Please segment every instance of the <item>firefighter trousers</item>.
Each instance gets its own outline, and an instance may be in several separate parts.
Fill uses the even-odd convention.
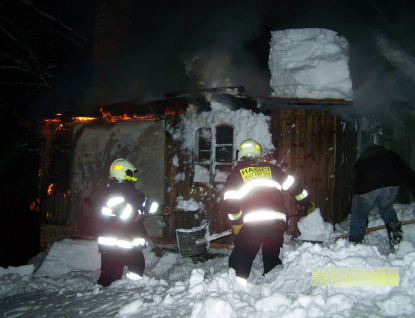
[[[97,283],[105,287],[109,285],[114,281],[121,279],[122,277],[124,266],[128,266],[128,270],[142,276],[145,268],[145,261],[143,253],[141,250],[133,250],[126,252],[116,252],[118,251],[101,253],[101,274],[99,278]]]
[[[286,229],[286,223],[279,220],[267,220],[265,221],[260,221],[245,223],[237,236],[235,242],[235,246],[229,258],[229,266],[235,270],[237,276],[247,279],[249,276],[253,261],[262,245],[262,254],[264,270],[264,275],[270,271],[276,266],[282,263],[279,258],[280,248],[282,247],[284,238],[283,235]]]
[[[287,227],[285,222],[277,220],[269,220],[265,221],[261,221],[245,223],[235,240],[235,246],[229,258],[229,266],[235,270],[236,276],[248,279],[249,274],[251,271],[252,264],[262,245],[262,259],[264,266],[264,274],[270,272],[273,268],[281,263],[279,256],[282,245],[284,241],[284,233]]]

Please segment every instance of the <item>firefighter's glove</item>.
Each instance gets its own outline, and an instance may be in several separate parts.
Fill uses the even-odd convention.
[[[234,235],[237,235],[241,229],[243,225],[243,224],[239,225],[232,225],[232,230]]]
[[[315,204],[313,202],[309,202],[311,203],[306,207],[305,214],[307,215],[311,214],[314,210],[315,208]]]
[[[162,215],[167,216],[171,215],[172,213],[171,208],[169,207],[164,207],[166,208],[162,211]]]

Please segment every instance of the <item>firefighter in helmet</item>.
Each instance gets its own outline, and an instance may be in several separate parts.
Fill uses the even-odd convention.
[[[142,249],[146,247],[148,234],[144,226],[144,216],[149,214],[158,215],[162,213],[167,216],[170,212],[170,209],[155,202],[148,201],[144,194],[135,188],[137,168],[129,161],[121,158],[116,160],[111,164],[109,172],[109,182],[105,193],[101,211],[101,223],[98,241],[99,251],[101,254],[101,274],[97,283],[106,286],[110,285],[113,281],[122,278],[124,267],[127,267],[126,277],[133,280],[137,280],[142,278],[145,267],[145,261]]]
[[[284,173],[279,167],[270,164],[261,159],[261,146],[253,139],[244,140],[238,147],[237,156],[237,164],[232,170],[227,179],[224,190],[224,207],[232,224],[233,234],[237,235],[234,242],[235,246],[229,258],[229,267],[235,270],[237,279],[242,285],[246,285],[253,262],[261,246],[264,270],[264,275],[283,262],[279,258],[280,249],[283,243],[283,235],[287,227],[288,213],[284,200],[283,191],[287,191],[295,197],[299,206],[309,213],[315,208],[306,190],[302,188],[300,182],[293,177]]]

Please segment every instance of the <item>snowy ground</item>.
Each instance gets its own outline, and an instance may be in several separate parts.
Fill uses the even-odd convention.
[[[335,241],[334,237],[348,232],[348,220],[336,226],[334,232],[330,225],[319,220],[319,209],[315,215],[304,220],[302,238],[312,239],[317,226],[319,235],[325,238],[323,245],[293,241],[287,235],[282,254],[283,269],[275,269],[263,278],[261,256],[256,257],[247,288],[234,282],[234,272],[228,270],[228,250],[211,250],[216,258],[194,264],[191,258],[180,258],[177,253],[166,251],[158,258],[150,245],[145,251],[147,266],[144,278],[137,283],[125,279],[114,282],[111,286],[104,288],[96,284],[99,273],[100,258],[95,241],[64,240],[53,245],[47,256],[41,254],[31,261],[35,264],[18,267],[0,268],[0,317],[208,317],[415,317],[415,225],[403,226],[405,239],[395,253],[389,253],[386,230],[369,233],[363,245],[349,245],[347,240],[342,239]],[[312,286],[311,277],[314,267],[398,267],[400,274],[400,286]],[[414,219],[414,204],[406,205],[395,205],[401,221]],[[371,213],[369,227],[384,225],[375,210]]]

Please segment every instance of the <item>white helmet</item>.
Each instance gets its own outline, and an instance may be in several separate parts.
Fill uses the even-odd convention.
[[[119,158],[112,163],[110,167],[109,174],[109,180],[116,180],[121,183],[127,180],[129,181],[136,182],[138,179],[134,177],[134,173],[138,172],[137,168],[130,162],[128,160],[121,158]]]
[[[260,158],[261,156],[261,147],[259,143],[252,139],[248,139],[240,143],[239,147],[238,145],[237,161],[242,161],[245,159],[257,157]]]

